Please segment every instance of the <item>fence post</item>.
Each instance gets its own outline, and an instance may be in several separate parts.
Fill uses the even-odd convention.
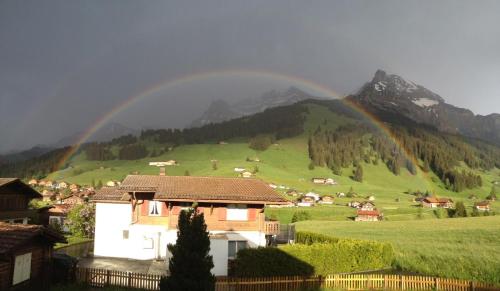
[[[88,284],[90,283],[88,279],[89,275],[89,270],[87,267],[85,270],[85,280],[84,284]]]
[[[132,274],[129,270],[127,273],[127,284],[128,288],[129,288],[133,287],[131,286],[131,282],[132,276],[131,276]]]
[[[370,289],[371,288],[371,284],[370,275],[368,275],[366,276],[367,284],[367,289]]]
[[[111,281],[110,278],[110,270],[108,270],[110,269],[106,270],[106,286],[110,286]]]
[[[405,290],[404,277],[403,275],[400,275],[400,288],[401,290]]]
[[[434,281],[435,285],[435,290],[439,290],[439,279],[440,278],[436,277],[434,279],[435,283]]]
[[[474,281],[471,281],[470,284],[470,289],[471,291],[475,291],[475,285]]]

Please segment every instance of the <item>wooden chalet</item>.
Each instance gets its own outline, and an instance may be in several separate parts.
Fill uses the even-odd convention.
[[[322,204],[333,204],[334,200],[335,199],[331,196],[329,195],[325,195],[321,197],[319,203]]]
[[[355,221],[379,221],[383,218],[381,213],[377,210],[366,210],[358,209],[357,212],[357,216],[355,217]]]
[[[66,241],[64,237],[58,233],[50,229],[40,225],[34,225],[12,224],[0,222],[0,290],[49,290],[50,285],[52,253],[54,244],[58,242],[64,243]]]
[[[170,256],[166,247],[168,243],[175,243],[177,235],[177,223],[181,211],[188,209],[197,202],[197,210],[204,214],[207,229],[211,235],[222,234],[226,239],[211,239],[211,254],[214,258],[215,268],[211,271],[216,275],[227,276],[228,260],[233,258],[240,248],[264,246],[271,237],[279,233],[279,221],[265,221],[264,206],[269,205],[287,205],[288,201],[282,197],[265,183],[256,179],[184,176],[128,175],[119,187],[105,187],[97,191],[90,201],[96,202],[96,222],[94,248],[94,256],[101,256],[143,260],[152,259],[166,259]]]
[[[482,211],[490,211],[490,202],[488,201],[481,201],[483,202],[478,202],[474,204],[474,206],[477,210]]]
[[[432,208],[444,208],[448,209],[453,207],[453,202],[451,199],[447,198],[427,197],[422,200],[422,205],[423,207]]]
[[[28,205],[30,200],[36,198],[42,198],[42,195],[34,189],[17,178],[0,178],[0,221],[12,223],[20,223],[27,224],[30,220],[35,218],[38,215],[36,210],[29,209]]]

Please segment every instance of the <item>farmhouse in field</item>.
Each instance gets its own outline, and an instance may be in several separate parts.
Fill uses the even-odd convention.
[[[240,176],[244,178],[251,178],[254,174],[252,172],[246,171],[244,171],[240,173]]]
[[[478,202],[474,204],[474,206],[477,210],[482,211],[490,211],[490,202],[488,201],[481,201],[483,202]]]
[[[314,205],[316,201],[313,197],[307,196],[303,196],[305,197],[300,198],[298,202],[297,201],[297,206],[302,207],[309,207]]]
[[[373,202],[369,201],[362,201],[358,206],[359,209],[362,210],[371,211],[375,209],[375,204]]]
[[[333,204],[334,198],[332,196],[328,195],[325,195],[321,197],[319,203],[322,204]]]
[[[35,179],[31,179],[28,183],[28,185],[33,186],[31,187],[38,185],[38,181]]]
[[[444,208],[448,209],[453,207],[453,202],[451,199],[447,198],[427,197],[422,200],[422,205],[423,207],[432,208]]]
[[[312,178],[312,182],[315,184],[325,184],[326,178]]]
[[[94,256],[101,256],[143,260],[150,259],[167,259],[170,255],[167,250],[167,244],[176,242],[177,234],[177,221],[181,210],[188,209],[195,201],[198,205],[198,211],[204,213],[208,229],[212,236],[210,253],[213,257],[215,266],[212,271],[215,275],[227,276],[228,260],[233,259],[240,248],[265,246],[268,240],[279,232],[279,222],[265,220],[264,205],[287,205],[287,201],[265,183],[256,179],[226,178],[216,177],[174,176],[128,175],[119,187],[103,188],[96,193],[91,200],[96,203],[96,220],[94,250]]]
[[[355,217],[355,221],[378,221],[382,220],[383,217],[381,213],[377,210],[366,210],[358,209],[357,212],[357,216]]]
[[[28,205],[30,200],[36,198],[42,199],[41,194],[17,178],[0,178],[0,221],[12,223],[21,223],[26,224],[38,215],[36,210],[29,209]]]
[[[234,170],[234,172],[240,173],[245,171],[246,169],[242,167],[235,167]]]
[[[65,238],[58,233],[50,229],[40,225],[34,225],[12,224],[0,222],[0,290],[49,290],[52,253],[54,244],[58,242],[66,242]]]

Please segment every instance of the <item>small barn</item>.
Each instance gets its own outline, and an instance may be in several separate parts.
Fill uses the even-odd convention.
[[[49,290],[51,274],[51,265],[53,249],[54,244],[58,242],[66,242],[65,238],[58,233],[50,229],[40,225],[29,225],[4,223],[0,222],[0,290]]]
[[[326,196],[322,196],[319,202],[319,203],[324,204],[333,204],[334,199],[333,197],[329,195],[324,195]]]
[[[355,217],[355,221],[378,221],[382,220],[382,214],[377,210],[363,210],[359,209],[358,211],[357,209],[357,216]]]
[[[482,211],[490,211],[490,202],[488,201],[481,201],[483,202],[478,202],[474,204],[474,206],[477,210]]]

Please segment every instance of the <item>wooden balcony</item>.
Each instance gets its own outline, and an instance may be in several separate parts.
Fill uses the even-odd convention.
[[[264,221],[264,226],[263,230],[266,235],[278,235],[280,232],[280,222],[278,221]]]

